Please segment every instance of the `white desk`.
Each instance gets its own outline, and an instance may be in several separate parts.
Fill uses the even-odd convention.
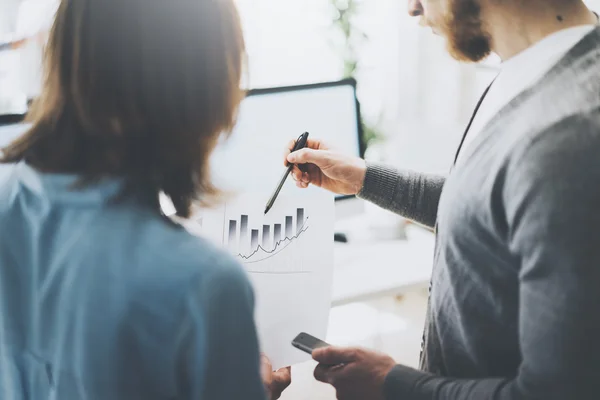
[[[332,305],[337,306],[357,301],[362,301],[383,296],[398,295],[415,288],[427,287],[429,283],[432,269],[434,248],[434,234],[414,225],[408,225],[407,230],[408,240],[377,240],[364,235],[349,239],[349,243],[336,243],[335,252],[335,262]]]

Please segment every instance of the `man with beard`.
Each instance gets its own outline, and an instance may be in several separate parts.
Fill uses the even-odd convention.
[[[435,229],[437,239],[420,371],[397,364],[388,356],[361,349],[331,347],[314,351],[313,358],[318,361],[315,377],[334,386],[339,400],[418,399],[578,399],[600,399],[600,244],[596,230],[600,223],[600,37],[596,16],[579,0],[409,0],[409,12],[446,39],[450,53],[459,60],[477,62],[493,51],[504,60],[502,71],[481,100],[469,124],[448,178],[397,170],[335,153],[319,140],[312,140],[306,149],[286,155],[286,163],[305,164],[303,171],[295,167],[293,173],[299,188],[313,184],[338,193],[353,194]]]

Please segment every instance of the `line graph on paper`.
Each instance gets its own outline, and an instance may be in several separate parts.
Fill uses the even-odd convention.
[[[302,252],[311,250],[306,245],[305,236],[310,228],[309,217],[305,215],[305,208],[296,208],[294,215],[284,215],[278,222],[275,218],[272,223],[266,223],[262,217],[245,214],[240,214],[233,218],[227,219],[225,214],[223,243],[238,259],[246,268],[249,273],[262,274],[298,274],[311,272],[303,263]]]

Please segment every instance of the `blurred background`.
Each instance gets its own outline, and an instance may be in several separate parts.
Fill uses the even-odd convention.
[[[265,88],[332,81],[350,77],[356,79],[365,141],[368,146],[365,157],[403,168],[445,174],[451,165],[458,142],[479,97],[498,72],[499,60],[494,56],[477,65],[460,64],[447,55],[443,39],[418,26],[418,20],[407,16],[407,0],[237,0],[244,27],[248,53],[247,88]],[[337,243],[334,299],[327,341],[336,344],[357,344],[389,352],[398,361],[411,366],[417,366],[427,297],[427,288],[432,259],[433,235],[417,227],[400,223],[398,218],[366,205],[366,211],[359,216],[339,222],[338,230],[350,233],[353,249],[342,243]],[[26,112],[26,103],[39,93],[41,78],[41,57],[47,29],[58,4],[58,0],[0,0],[0,38],[23,35],[37,37],[19,49],[0,52],[0,114]],[[284,394],[283,399],[325,399],[334,396],[329,388],[312,380],[312,362],[294,367],[293,386]],[[600,10],[600,0],[588,0],[591,9]]]
[[[446,172],[451,160],[452,150],[481,92],[494,76],[496,59],[481,65],[459,65],[444,52],[444,42],[407,15],[406,0],[238,0],[246,36],[249,58],[247,86],[253,88],[280,86],[337,80],[351,75],[358,80],[358,94],[369,141],[380,150],[370,152],[373,157],[389,159],[400,166],[437,172]],[[29,42],[23,49],[0,53],[0,90],[3,102],[12,101],[21,96],[33,97],[39,92],[41,49],[44,41]],[[0,7],[0,34],[33,34],[49,26],[58,0],[2,0]],[[440,145],[424,150],[432,140]],[[390,154],[382,154],[381,148],[387,148]]]
[[[249,58],[247,86],[251,88],[270,87],[337,80],[351,75],[358,80],[358,95],[362,105],[362,115],[372,150],[367,154],[393,163],[400,167],[444,173],[450,165],[454,148],[479,96],[496,74],[498,60],[494,57],[478,65],[459,64],[446,54],[443,39],[418,26],[418,21],[406,15],[406,0],[237,0],[244,26]],[[31,42],[19,50],[0,53],[0,111],[9,108],[8,102],[19,103],[23,96],[33,98],[39,92],[41,51],[44,36],[40,34],[40,40]],[[3,0],[0,4],[0,35],[34,34],[50,25],[58,0]],[[600,9],[600,0],[587,0],[589,7]],[[433,142],[438,143],[434,148],[426,145]]]

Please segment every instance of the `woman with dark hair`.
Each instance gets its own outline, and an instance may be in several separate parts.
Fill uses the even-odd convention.
[[[47,43],[44,87],[29,116],[31,127],[27,133],[2,151],[0,169],[0,399],[146,399],[254,399],[277,398],[290,381],[289,369],[272,373],[267,360],[261,365],[253,316],[254,294],[246,276],[234,260],[168,219],[161,212],[159,196],[162,192],[171,198],[178,218],[189,218],[194,203],[214,201],[218,193],[209,180],[208,159],[220,136],[231,129],[241,97],[240,82],[245,51],[238,13],[233,0],[62,0]]]

